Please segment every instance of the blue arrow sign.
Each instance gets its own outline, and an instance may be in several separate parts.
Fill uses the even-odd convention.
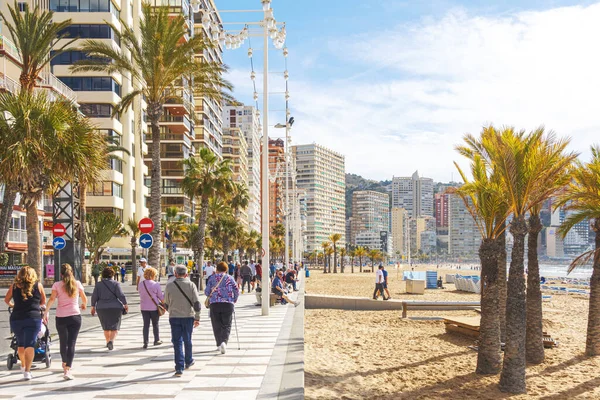
[[[54,249],[59,250],[60,250],[64,249],[66,245],[66,240],[61,237],[55,237],[53,240],[53,245]]]
[[[152,247],[153,243],[153,239],[151,235],[149,234],[144,234],[140,236],[139,241],[140,246],[145,249]]]

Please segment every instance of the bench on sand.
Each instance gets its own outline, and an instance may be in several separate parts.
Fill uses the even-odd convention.
[[[475,317],[461,317],[445,318],[444,321],[446,332],[450,333],[454,332],[477,338],[479,337],[480,321],[480,315]]]
[[[403,301],[402,308],[402,318],[407,318],[407,314],[408,310],[416,310],[439,311],[464,310],[468,310],[475,309],[480,307],[480,302],[446,302],[424,301]]]

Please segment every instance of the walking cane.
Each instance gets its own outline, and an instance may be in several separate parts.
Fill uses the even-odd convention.
[[[235,309],[233,314],[234,316],[234,320],[236,332],[236,334],[238,345],[238,350],[242,349],[240,347],[239,336],[236,317]]]

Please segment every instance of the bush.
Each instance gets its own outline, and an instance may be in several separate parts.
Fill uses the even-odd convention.
[[[9,257],[8,254],[4,253],[0,253],[0,265],[3,266],[9,265],[8,264]]]

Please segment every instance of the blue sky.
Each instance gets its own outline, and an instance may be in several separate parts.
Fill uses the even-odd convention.
[[[597,93],[600,88],[599,70],[600,4],[594,1],[544,0],[467,1],[333,0],[272,0],[275,19],[286,22],[291,111],[296,120],[292,134],[294,144],[317,142],[346,155],[346,171],[377,180],[408,175],[418,169],[422,175],[446,182],[457,175],[451,161],[461,161],[452,148],[466,132],[475,133],[485,124],[510,125],[529,130],[542,125],[572,139],[572,148],[586,155],[588,146],[600,136]],[[231,69],[229,77],[236,87],[234,94],[242,101],[253,104],[249,60],[246,54],[249,43],[238,50],[225,50],[224,59]],[[270,53],[270,92],[283,92],[284,58],[273,49]],[[219,10],[260,9],[260,0],[215,0]],[[262,87],[262,44],[260,38],[251,38],[259,93]],[[283,95],[270,94],[270,121],[283,121]],[[222,13],[224,21],[255,21],[261,19],[261,13],[236,14]],[[281,135],[280,131],[271,130],[270,136]]]

